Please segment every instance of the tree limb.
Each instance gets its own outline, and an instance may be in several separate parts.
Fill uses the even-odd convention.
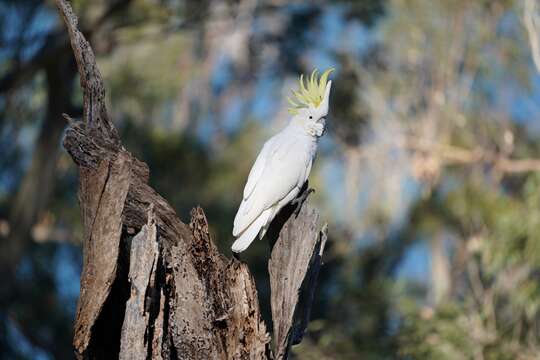
[[[472,149],[446,144],[437,144],[418,137],[409,137],[403,142],[397,142],[389,146],[396,146],[415,153],[427,154],[438,158],[443,165],[473,165],[478,164],[490,166],[500,172],[506,174],[516,174],[528,172],[536,172],[540,171],[540,159],[530,158],[517,159],[486,149],[479,147]],[[365,158],[371,156],[370,149],[365,148],[360,152],[360,157]]]

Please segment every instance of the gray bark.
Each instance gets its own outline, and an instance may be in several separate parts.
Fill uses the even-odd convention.
[[[301,342],[308,323],[313,299],[315,286],[321,264],[322,256],[327,239],[327,226],[321,224],[320,217],[316,209],[309,205],[304,203],[296,219],[287,213],[289,209],[284,210],[287,219],[281,229],[273,247],[268,267],[270,275],[271,297],[271,303],[274,334],[274,353],[278,359],[286,359],[291,346]]]

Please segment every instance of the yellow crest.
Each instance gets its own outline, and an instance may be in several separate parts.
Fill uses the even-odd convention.
[[[324,97],[328,76],[335,69],[331,68],[323,72],[319,80],[317,77],[318,69],[313,70],[310,77],[304,82],[303,73],[300,77],[299,84],[299,91],[292,90],[293,98],[286,98],[291,106],[288,110],[292,115],[297,114],[299,109],[306,108],[312,106],[316,108],[320,105]]]

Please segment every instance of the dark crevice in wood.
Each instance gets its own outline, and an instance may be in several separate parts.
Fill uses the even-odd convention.
[[[120,350],[120,339],[122,326],[124,319],[126,302],[129,297],[129,284],[127,280],[127,274],[129,267],[129,262],[126,267],[126,261],[129,261],[129,257],[122,256],[123,260],[123,264],[118,266],[114,283],[112,284],[110,293],[93,327],[91,340],[86,353],[92,354],[91,359],[118,359],[118,355]]]
[[[163,335],[162,344],[164,345],[161,352],[163,359],[179,359],[177,351],[172,340],[172,336],[171,332],[172,326],[170,326],[170,320],[172,317],[170,305],[171,303],[171,298],[175,292],[174,286],[171,282],[172,275],[169,268],[168,270],[163,262],[164,277],[163,288],[164,303],[163,312]]]
[[[154,345],[153,341],[155,332],[164,329],[158,329],[155,327],[160,325],[156,323],[161,311],[160,304],[162,299],[161,294],[162,289],[159,284],[164,284],[164,268],[162,265],[162,260],[161,255],[158,255],[157,261],[155,265],[154,276],[155,276],[154,283],[147,290],[145,308],[149,315],[149,321],[148,319],[149,326],[145,335],[145,340],[148,345],[147,358],[152,359],[152,354],[155,350],[161,353],[161,349],[154,349]]]

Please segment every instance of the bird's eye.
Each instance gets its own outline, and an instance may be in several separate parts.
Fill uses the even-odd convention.
[[[313,116],[309,116],[309,119],[313,119]]]

